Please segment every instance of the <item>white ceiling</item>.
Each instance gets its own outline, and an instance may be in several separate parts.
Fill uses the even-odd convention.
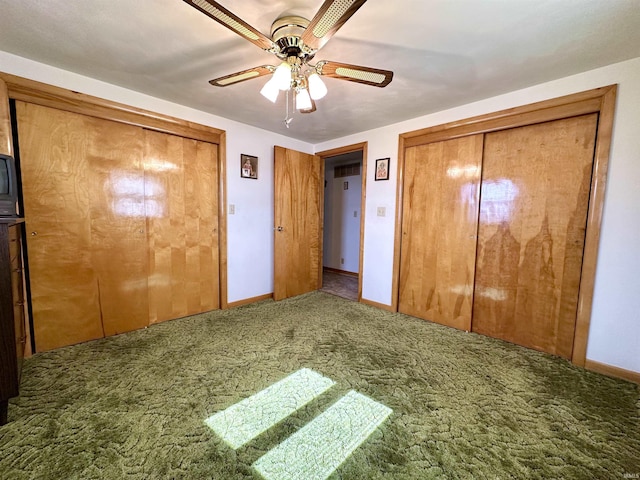
[[[326,78],[329,94],[317,102],[317,112],[295,116],[289,130],[283,124],[285,110],[283,94],[275,105],[258,94],[267,77],[223,88],[210,86],[207,80],[263,64],[278,64],[276,59],[180,0],[0,0],[0,50],[315,144],[327,140],[405,120],[565,76],[640,56],[640,0],[371,0],[364,4],[314,58],[350,63],[395,71],[394,79],[386,89]],[[269,37],[271,22],[286,13],[312,18],[323,0],[220,0],[221,4]]]

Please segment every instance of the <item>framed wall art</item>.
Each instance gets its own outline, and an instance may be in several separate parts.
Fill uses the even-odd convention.
[[[248,155],[244,154],[241,154],[240,165],[241,169],[240,170],[242,178],[258,179],[258,157]]]
[[[389,180],[389,166],[390,158],[383,158],[381,159],[377,159],[375,166],[376,166],[375,171],[375,181],[384,180]]]

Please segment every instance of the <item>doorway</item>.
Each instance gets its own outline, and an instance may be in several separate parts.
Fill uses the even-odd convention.
[[[361,247],[363,222],[362,217],[363,205],[364,177],[366,169],[365,158],[365,147],[361,144],[321,153],[318,155],[324,160],[324,203],[322,277],[322,291],[353,301],[359,301],[361,293]]]

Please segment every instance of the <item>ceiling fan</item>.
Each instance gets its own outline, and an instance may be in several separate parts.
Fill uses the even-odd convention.
[[[299,16],[283,16],[274,21],[271,28],[271,38],[264,35],[214,0],[184,0],[185,2],[264,50],[277,56],[281,61],[280,66],[262,65],[213,79],[209,83],[215,86],[224,87],[267,75],[273,75],[261,90],[261,94],[275,103],[280,90],[295,93],[296,108],[302,113],[310,113],[316,110],[315,101],[323,97],[328,91],[320,78],[322,76],[380,87],[384,87],[390,83],[394,72],[356,65],[323,60],[314,64],[310,63],[316,54],[348,19],[364,4],[367,0],[325,0],[311,21]],[[287,117],[284,125],[289,126],[290,119],[287,105]]]

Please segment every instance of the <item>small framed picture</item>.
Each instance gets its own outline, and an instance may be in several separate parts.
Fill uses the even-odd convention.
[[[240,170],[242,178],[258,179],[258,157],[242,154],[241,155],[240,164],[241,168]]]
[[[375,177],[375,181],[384,180],[389,180],[389,166],[390,158],[385,158],[376,160]]]

